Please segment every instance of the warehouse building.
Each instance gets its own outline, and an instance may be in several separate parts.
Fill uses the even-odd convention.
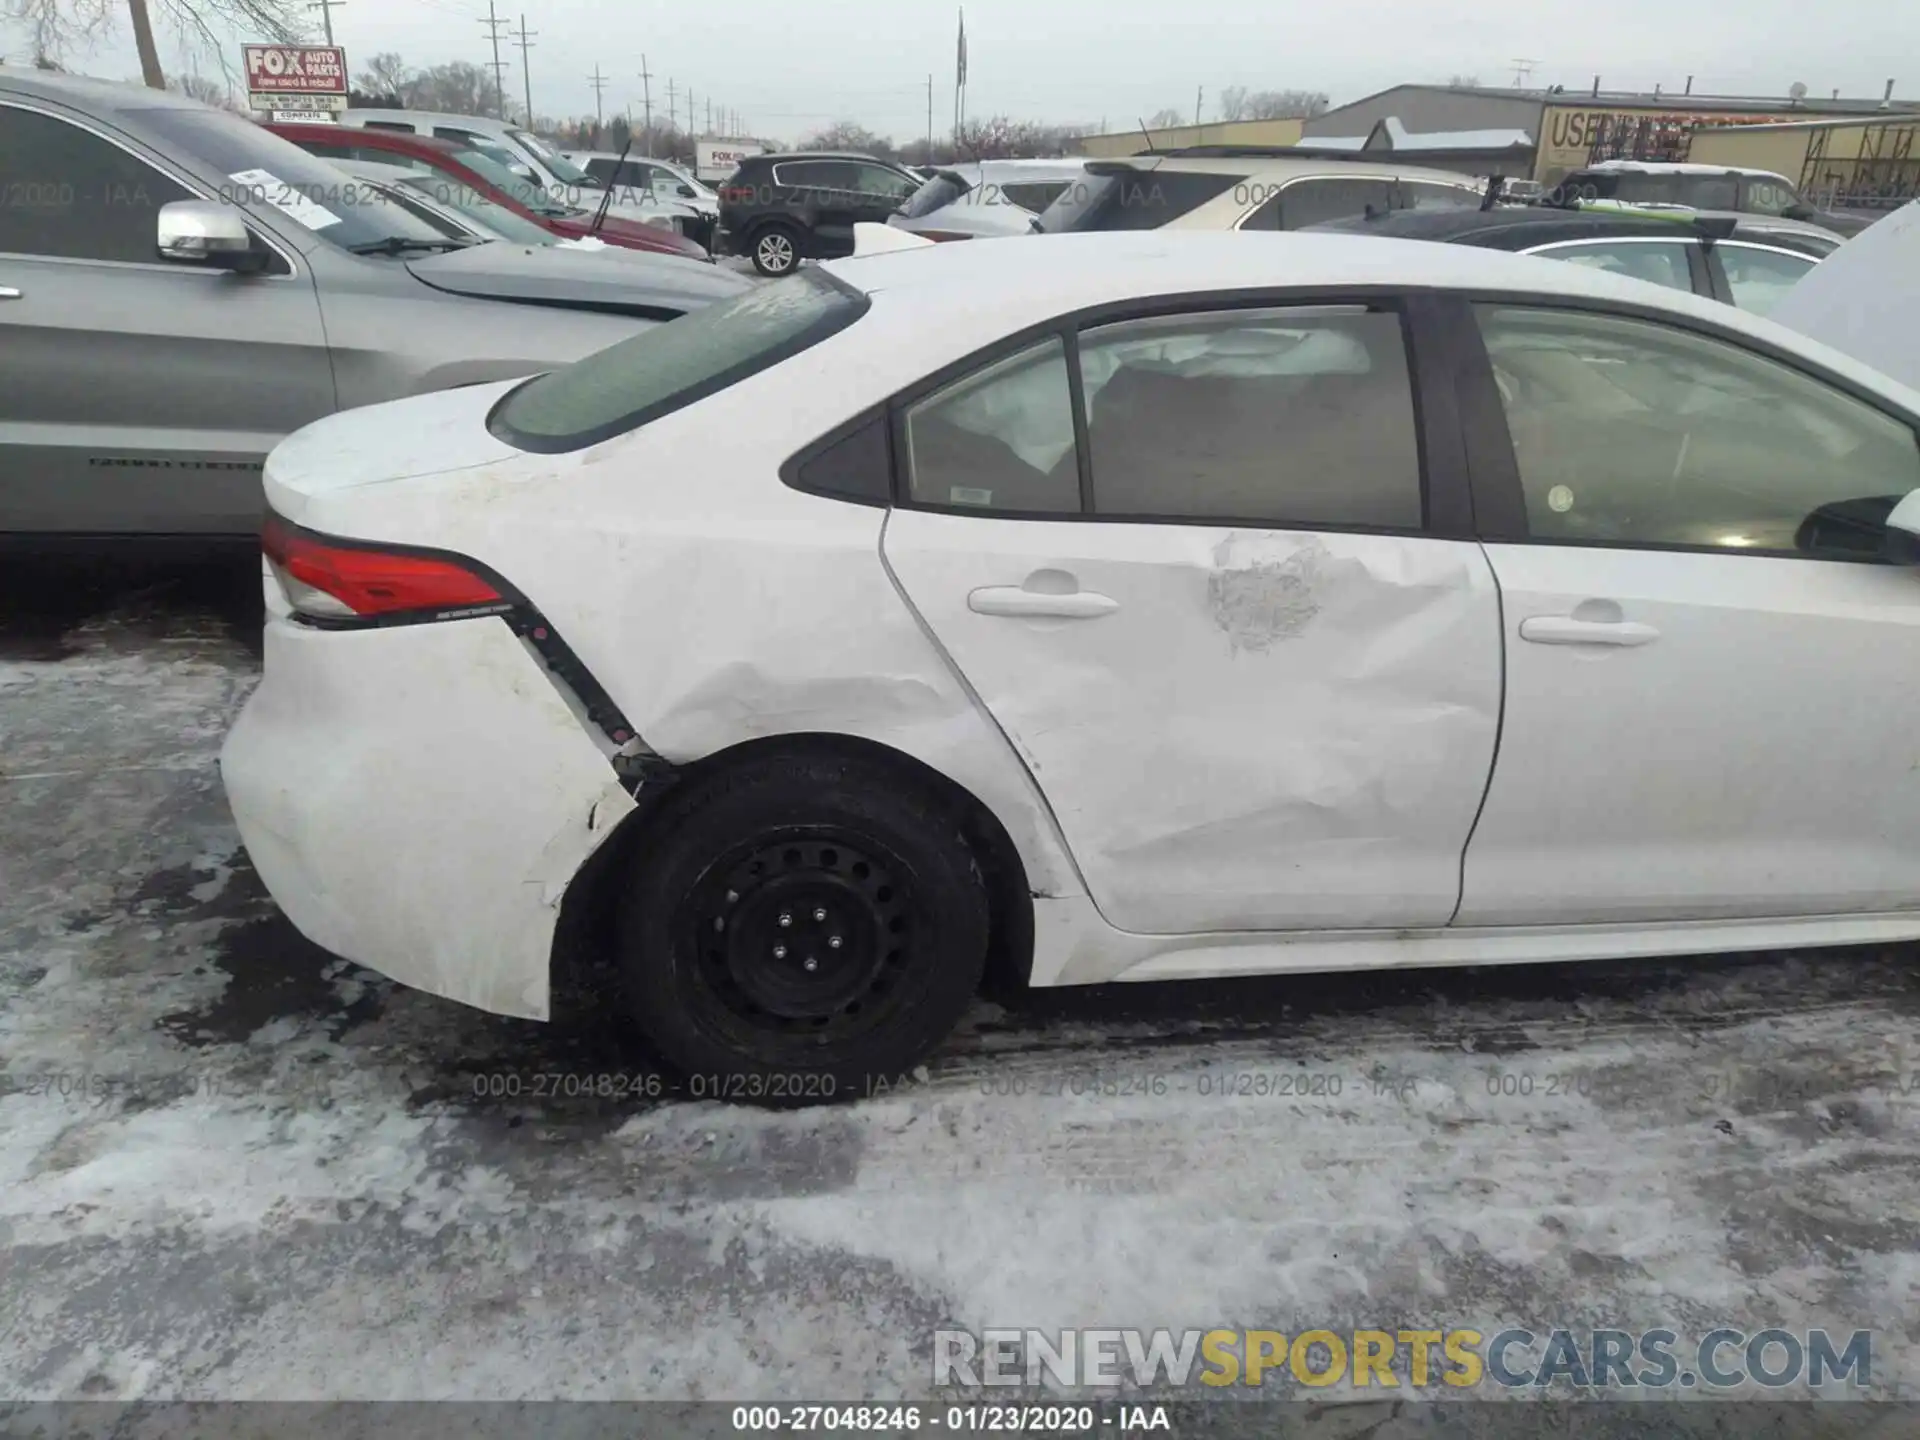
[[[1529,177],[1551,185],[1572,171],[1600,159],[1688,160],[1697,138],[1722,129],[1821,120],[1885,123],[1890,114],[1920,116],[1920,105],[1891,99],[1892,84],[1881,98],[1731,97],[1655,92],[1651,94],[1602,90],[1597,80],[1584,94],[1558,87],[1531,90],[1415,84],[1396,86],[1301,121],[1222,122],[1155,132],[1151,148],[1168,149],[1194,144],[1297,145],[1308,152],[1393,155],[1472,173]],[[1084,138],[1084,153],[1101,158],[1135,154],[1150,147],[1138,127],[1130,131]]]
[[[1693,138],[1690,158],[1701,163],[1772,171],[1790,179],[1808,202],[1827,209],[1880,210],[1895,208],[1920,194],[1920,118],[1892,119],[1882,116],[1769,124],[1700,133]]]

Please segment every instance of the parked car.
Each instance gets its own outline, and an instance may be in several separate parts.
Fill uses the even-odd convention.
[[[1873,217],[1821,210],[1802,199],[1786,176],[1763,170],[1698,164],[1608,160],[1571,172],[1555,188],[1553,194],[1568,199],[1645,208],[1658,205],[1714,212],[1740,212],[1814,223],[1844,238],[1860,233],[1873,223]]]
[[[650,196],[658,204],[684,206],[692,216],[682,232],[711,250],[718,223],[718,193],[675,164],[652,157],[628,155],[623,161],[618,153],[583,151],[569,152],[567,158],[600,186],[612,183],[621,190],[635,190]]]
[[[770,276],[789,273],[804,259],[851,255],[855,223],[881,223],[923,184],[919,177],[897,166],[865,155],[830,152],[800,152],[750,156],[720,189],[720,249],[750,256],[757,271]]]
[[[1265,147],[1203,147],[1192,150],[1088,162],[1083,181],[1070,187],[1040,216],[1039,231],[1049,234],[1168,228],[1211,230],[1291,230],[1376,209],[1428,207],[1478,209],[1485,186],[1464,174],[1392,163],[1304,157]]]
[[[448,236],[478,242],[499,241],[541,247],[561,245],[584,246],[599,252],[609,249],[603,242],[565,240],[532,220],[495,203],[440,172],[353,160],[334,160],[329,162],[343,173],[365,183],[388,200],[400,205]]]
[[[260,463],[279,438],[322,415],[375,401],[534,373],[605,347],[666,316],[695,309],[752,283],[705,265],[649,255],[651,279],[626,298],[582,292],[579,266],[497,245],[469,246],[246,119],[164,92],[25,69],[0,70],[0,148],[13,174],[59,178],[14,183],[22,203],[0,206],[0,536],[41,546],[58,537],[152,538],[253,535],[261,522]]]
[[[263,127],[316,156],[331,160],[359,160],[377,163],[404,163],[441,173],[567,238],[595,237],[614,245],[697,259],[711,258],[703,247],[681,234],[668,217],[657,215],[647,223],[608,215],[602,218],[595,209],[557,202],[542,188],[511,173],[487,150],[449,140],[378,129],[359,129],[328,124],[274,124]]]
[[[444,113],[355,107],[341,113],[339,122],[350,127],[448,140],[462,145],[495,151],[514,174],[539,186],[557,203],[570,208],[597,209],[606,188],[566,158],[560,149],[523,126],[501,119]],[[641,224],[657,216],[677,220],[685,207],[657,202],[644,191],[616,192],[609,214]]]
[[[1874,366],[1903,383],[1920,390],[1920,202],[1909,202],[1848,243],[1781,301],[1770,318]]]
[[[967,1008],[984,974],[1042,985],[1920,940],[1920,803],[1913,790],[1912,678],[1920,669],[1920,393],[1767,320],[1687,294],[1489,249],[1313,234],[1247,239],[1170,231],[995,246],[939,245],[820,266],[548,374],[331,418],[287,440],[270,457],[266,670],[223,751],[225,786],[254,865],[293,923],[321,946],[413,985],[503,1014],[547,1018],[555,936],[618,967],[633,1024],[721,1099],[793,1101],[863,1093],[919,1064]]]
[[[1047,160],[988,160],[942,168],[920,186],[885,222],[890,226],[937,241],[1031,235],[1039,215],[1072,186],[1083,181],[1086,161],[1077,159]]]
[[[1738,216],[1710,217],[1691,212],[1667,214],[1523,206],[1474,211],[1398,211],[1329,222],[1313,230],[1462,244],[1545,256],[1689,292],[1765,315],[1811,269],[1841,244],[1838,237],[1816,226]]]

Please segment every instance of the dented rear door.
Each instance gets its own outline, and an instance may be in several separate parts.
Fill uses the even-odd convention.
[[[1461,859],[1491,771],[1501,696],[1499,597],[1479,545],[1426,533],[1420,455],[1399,318],[1360,306],[1155,318],[1043,342],[903,408],[897,435],[907,505],[889,516],[883,552],[903,592],[1029,768],[1050,803],[1101,912],[1118,928],[1149,934],[1445,926],[1458,906]],[[1181,509],[1353,516],[1350,530],[1150,513]]]

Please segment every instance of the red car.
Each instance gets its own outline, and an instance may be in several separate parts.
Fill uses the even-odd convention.
[[[596,196],[583,191],[580,205],[569,205],[517,175],[485,150],[453,141],[407,133],[324,124],[273,124],[262,127],[319,157],[396,164],[411,162],[438,170],[556,234],[570,239],[593,235],[610,245],[706,260],[711,258],[703,247],[673,230],[609,216],[595,229]]]

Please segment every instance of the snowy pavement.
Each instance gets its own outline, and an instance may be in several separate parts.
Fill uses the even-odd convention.
[[[604,1012],[549,1027],[499,1019],[400,988],[306,945],[277,914],[241,852],[218,785],[217,745],[257,675],[244,566],[232,577],[105,590],[48,615],[0,600],[0,1295],[0,1399],[909,1398],[929,1396],[935,1328],[1472,1326],[1874,1329],[1874,1394],[1920,1398],[1920,981],[1912,949],[1052,994],[980,1010],[914,1086],[848,1106],[771,1114],[667,1095]]]

